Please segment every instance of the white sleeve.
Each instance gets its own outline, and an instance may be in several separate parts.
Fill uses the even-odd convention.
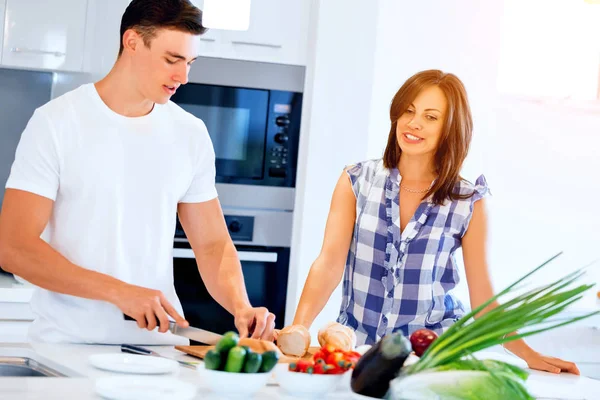
[[[201,130],[200,134],[203,135],[198,152],[198,158],[193,179],[186,193],[180,200],[181,203],[196,203],[205,202],[213,199],[218,196],[215,185],[215,177],[216,173],[215,162],[215,155],[213,146],[204,123],[201,121]]]
[[[55,201],[59,185],[60,167],[58,146],[56,134],[48,118],[38,109],[34,113],[22,134],[16,151],[15,158],[6,186],[7,189],[17,189],[30,192],[50,199]]]

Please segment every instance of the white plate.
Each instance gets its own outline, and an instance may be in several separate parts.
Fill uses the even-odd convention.
[[[90,364],[97,368],[113,372],[136,374],[167,374],[177,372],[179,367],[177,361],[152,356],[138,355],[122,353],[111,353],[107,354],[94,354],[89,357]]]
[[[95,389],[96,393],[104,398],[114,400],[136,400],[140,399],[149,400],[162,400],[171,399],[186,400],[193,399],[196,395],[197,387],[191,384],[173,378],[165,377],[146,377],[136,376],[132,377],[117,376],[113,377],[106,377],[97,379]]]

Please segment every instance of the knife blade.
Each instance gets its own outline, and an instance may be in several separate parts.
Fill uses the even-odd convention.
[[[210,345],[216,345],[220,340],[224,336],[209,331],[198,328],[191,327],[183,328],[179,326],[174,322],[169,322],[169,330],[175,335],[182,336],[192,340]]]
[[[179,326],[173,321],[169,321],[169,331],[173,334],[179,336],[185,337],[192,340],[210,345],[216,345],[217,343],[223,336],[219,334],[213,332],[198,328],[191,327],[183,328]],[[125,320],[130,321],[134,321],[136,320],[127,315],[123,314]]]

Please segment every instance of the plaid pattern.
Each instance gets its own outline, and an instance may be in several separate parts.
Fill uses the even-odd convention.
[[[474,202],[490,193],[484,175],[478,178],[475,185],[463,180],[457,186],[457,190],[464,194],[476,192],[467,200],[447,201],[443,206],[435,206],[427,200],[420,204],[415,214],[401,234],[400,229],[399,194],[401,177],[397,169],[389,170],[384,167],[381,158],[357,164],[347,169],[356,198],[356,210],[357,214],[353,236],[347,260],[343,284],[343,298],[338,322],[355,329],[359,344],[373,344],[388,333],[400,330],[407,336],[418,329],[427,328],[440,334],[464,314],[463,305],[449,292],[460,282],[454,253],[461,245],[462,238],[467,229],[472,213]]]

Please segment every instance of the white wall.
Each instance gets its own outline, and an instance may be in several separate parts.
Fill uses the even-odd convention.
[[[556,278],[598,257],[596,248],[600,247],[600,214],[594,211],[600,197],[600,158],[596,155],[600,142],[600,113],[582,113],[564,106],[537,105],[499,96],[497,92],[497,76],[502,37],[503,2],[422,0],[418,2],[383,0],[370,2],[316,1],[320,14],[313,27],[316,31],[313,66],[309,68],[307,99],[303,137],[292,259],[293,281],[290,285],[287,313],[290,322],[310,265],[319,252],[331,194],[342,165],[359,159],[381,157],[389,130],[389,104],[395,92],[408,77],[421,70],[435,68],[456,74],[466,85],[474,118],[474,135],[470,152],[461,174],[473,182],[481,173],[485,174],[494,195],[487,204],[490,222],[489,265],[494,286],[501,289],[558,251],[565,250],[562,261],[548,267],[536,283]],[[337,317],[341,294],[338,289],[315,323],[314,329]],[[599,307],[593,291],[579,304],[580,308]],[[596,264],[586,282],[600,282],[600,264]],[[338,8],[351,3],[356,7],[342,18]],[[465,280],[456,291],[468,303]]]
[[[354,0],[314,0],[312,8],[309,59],[307,71],[297,182],[297,191],[288,296],[286,324],[291,323],[309,268],[319,253],[333,189],[345,166],[364,159],[366,155],[369,123],[369,108],[373,78],[373,50],[375,46],[375,34],[377,7],[365,7],[364,1]],[[330,302],[313,326],[314,332],[326,322],[337,317],[341,299],[341,293],[338,287]]]

